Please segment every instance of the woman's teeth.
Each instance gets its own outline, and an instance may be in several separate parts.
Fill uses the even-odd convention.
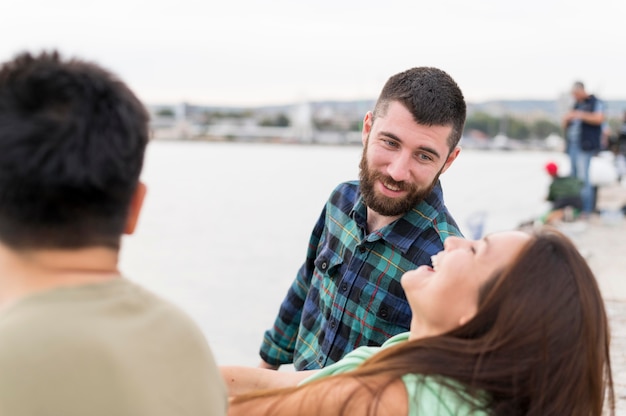
[[[437,268],[438,263],[437,262],[438,255],[434,255],[430,257],[432,258],[431,259],[432,265],[433,270],[436,270]]]

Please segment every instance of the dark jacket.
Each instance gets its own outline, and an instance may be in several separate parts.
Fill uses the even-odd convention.
[[[600,150],[601,142],[602,126],[600,125],[590,124],[583,121],[581,129],[580,146],[583,151],[596,151]],[[574,109],[577,110],[593,113],[595,109],[598,99],[593,95],[589,95],[584,101],[575,103]]]

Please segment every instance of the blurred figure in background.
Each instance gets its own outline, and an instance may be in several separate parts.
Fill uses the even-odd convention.
[[[626,110],[623,113],[622,123],[615,137],[615,142],[613,145],[613,152],[615,155],[615,162],[618,174],[620,180],[626,176]]]
[[[583,181],[583,188],[581,194],[583,203],[582,216],[587,217],[593,211],[595,204],[594,190],[590,180],[590,169],[591,159],[601,148],[602,126],[605,119],[603,102],[593,95],[587,93],[583,83],[578,81],[574,83],[571,91],[575,101],[573,109],[566,114],[563,119],[563,127],[566,136],[567,150],[571,164],[570,176],[577,177]]]
[[[581,191],[584,183],[578,178],[570,176],[558,176],[558,166],[553,162],[548,162],[545,167],[546,171],[552,178],[548,193],[547,200],[551,202],[551,210],[541,218],[542,222],[548,224],[553,224],[564,221],[566,222],[573,221],[578,215],[582,208],[582,204]]]

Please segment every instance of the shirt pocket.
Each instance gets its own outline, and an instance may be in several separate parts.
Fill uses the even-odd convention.
[[[393,332],[402,332],[408,330],[410,323],[412,314],[406,298],[396,296],[392,294],[387,294],[379,305],[376,313],[376,317],[387,324],[389,329]]]
[[[314,328],[330,318],[332,311],[332,307],[337,291],[337,285],[340,280],[343,266],[343,259],[332,250],[328,248],[322,248],[318,253],[314,261],[314,271],[310,289],[305,302],[302,318],[308,328]]]
[[[314,262],[316,271],[324,280],[336,281],[337,277],[341,276],[343,265],[343,258],[331,249],[323,246]]]

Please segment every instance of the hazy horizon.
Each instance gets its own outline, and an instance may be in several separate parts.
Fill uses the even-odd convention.
[[[254,106],[325,100],[364,100],[376,97],[389,76],[414,66],[436,66],[448,72],[458,83],[469,103],[493,100],[555,99],[568,93],[573,81],[582,80],[590,91],[607,100],[626,98],[626,84],[623,80],[623,19],[626,14],[626,2],[619,0],[599,0],[591,4],[583,0],[528,1],[518,2],[447,0],[426,3],[406,0],[390,0],[384,4],[371,0],[319,1],[308,3],[274,0],[259,2],[251,0],[182,0],[174,3],[155,0],[113,0],[97,4],[76,0],[9,0],[3,11],[3,23],[0,27],[0,60],[6,61],[22,50],[58,49],[65,55],[95,61],[121,76],[145,103],[176,102],[205,103],[227,106]]]
[[[376,100],[376,97],[356,99],[326,99],[322,98],[313,100],[303,101],[282,102],[272,103],[260,103],[252,105],[226,105],[219,103],[209,103],[185,101],[169,102],[144,102],[146,105],[155,107],[166,106],[174,106],[184,104],[201,107],[220,108],[252,108],[275,107],[286,107],[300,104],[304,102],[315,103],[341,103],[372,102]],[[520,99],[513,98],[507,99],[499,99],[497,98],[478,101],[465,101],[469,105],[477,105],[495,103],[530,102],[557,103],[561,97],[553,99],[548,98],[544,99],[524,98]],[[626,104],[626,98],[605,99],[602,96],[598,97],[607,102],[618,102]]]

